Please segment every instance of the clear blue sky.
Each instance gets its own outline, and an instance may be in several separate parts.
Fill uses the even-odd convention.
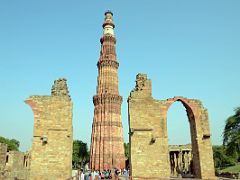
[[[190,98],[200,99],[208,110],[213,144],[221,144],[225,119],[232,114],[235,107],[240,106],[240,85],[239,81],[240,73],[240,0],[204,0],[200,1],[184,0],[174,0],[168,1],[154,0],[88,1],[73,0],[69,1],[57,0],[43,0],[39,1],[25,0],[1,0],[0,5],[0,118],[0,136],[18,139],[21,143],[21,150],[28,150],[31,146],[33,127],[33,114],[30,107],[23,102],[31,95],[49,95],[54,80],[60,77],[66,77],[74,106],[73,115],[74,138],[90,143],[93,109],[92,96],[96,93],[97,71],[96,64],[99,58],[100,44],[99,40],[102,34],[102,25],[105,11],[110,9],[114,13],[115,31],[117,39],[117,54],[120,65],[119,72],[119,81],[120,93],[123,97],[122,114],[125,141],[128,141],[127,98],[130,92],[135,86],[135,77],[138,72],[147,73],[152,82],[154,99],[165,99],[175,96],[184,96]],[[175,103],[170,108],[168,114],[168,121],[170,144],[182,144],[190,142],[188,122],[184,107],[179,103]]]

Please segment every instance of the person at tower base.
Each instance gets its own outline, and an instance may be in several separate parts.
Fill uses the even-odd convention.
[[[81,169],[80,172],[80,180],[85,180],[84,175],[83,169]]]

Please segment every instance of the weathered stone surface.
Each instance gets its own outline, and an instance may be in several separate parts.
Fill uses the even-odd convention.
[[[24,155],[26,155],[22,152],[16,151],[11,151],[7,153],[8,159],[7,157],[8,161],[6,164],[6,169],[8,169],[8,171],[14,171],[23,169],[24,163]]]
[[[29,179],[29,164],[25,163],[28,162],[29,162],[29,154],[27,153],[16,151],[11,151],[7,153],[7,159],[5,171],[5,176],[7,180],[20,179]]]
[[[65,79],[60,79],[55,81],[52,89],[52,96],[32,96],[25,101],[32,109],[34,113],[34,127],[32,147],[31,154],[30,175],[30,179],[36,180],[51,179],[66,179],[71,177],[72,163],[72,103],[69,96]]]
[[[98,80],[97,90],[97,94],[93,98],[93,102],[95,107],[92,128],[90,165],[91,169],[100,170],[116,168],[124,168],[125,164],[124,154],[123,139],[122,125],[121,116],[121,110],[122,98],[118,92],[118,69],[119,65],[117,61],[116,56],[115,46],[116,40],[114,36],[114,25],[112,21],[112,12],[106,13],[105,21],[103,25],[104,31],[103,37],[101,39],[101,47],[100,58],[97,64],[99,73]]]
[[[0,173],[4,171],[6,163],[6,159],[7,149],[7,145],[2,143],[0,143]]]
[[[59,79],[54,81],[54,83],[52,87],[51,94],[53,96],[65,96],[69,97],[70,100],[70,98],[69,93],[67,85],[67,80],[65,78],[61,78]]]
[[[171,104],[172,104],[176,101],[180,101],[186,109],[190,125],[192,145],[193,171],[195,178],[208,179],[215,179],[212,149],[210,137],[210,131],[208,121],[208,116],[207,109],[204,108],[199,100],[189,99],[179,96],[165,100],[154,100],[151,94],[151,81],[143,74],[137,74],[136,86],[130,94],[128,101],[129,111],[129,125],[130,157],[131,175],[134,176],[148,177],[169,178],[171,173],[170,166],[170,161],[168,149],[167,118],[167,111]]]

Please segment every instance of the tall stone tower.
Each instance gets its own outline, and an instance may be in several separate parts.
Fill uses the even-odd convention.
[[[124,158],[123,137],[121,115],[121,110],[122,98],[119,94],[118,89],[118,70],[119,64],[116,58],[116,52],[115,48],[116,40],[114,33],[114,28],[115,26],[112,20],[113,13],[108,10],[105,14],[105,20],[103,24],[103,35],[100,40],[101,44],[100,57],[97,66],[98,66],[97,93],[93,98],[93,102],[95,107],[94,111],[94,115],[92,127],[91,150],[90,167],[96,170],[100,170],[116,168],[124,168],[125,164]]]

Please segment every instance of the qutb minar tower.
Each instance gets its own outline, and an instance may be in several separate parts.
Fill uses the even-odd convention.
[[[122,98],[119,94],[118,89],[118,70],[119,64],[116,58],[116,52],[115,48],[116,40],[114,33],[114,28],[115,26],[112,20],[113,13],[108,10],[105,14],[105,20],[103,24],[103,35],[100,40],[101,44],[100,56],[99,60],[97,64],[98,68],[97,93],[93,98],[93,102],[95,107],[94,111],[94,115],[92,127],[91,148],[90,165],[91,169],[100,170],[100,171],[115,168],[124,168],[125,164],[124,156],[123,137],[122,125],[121,116],[121,110]]]

